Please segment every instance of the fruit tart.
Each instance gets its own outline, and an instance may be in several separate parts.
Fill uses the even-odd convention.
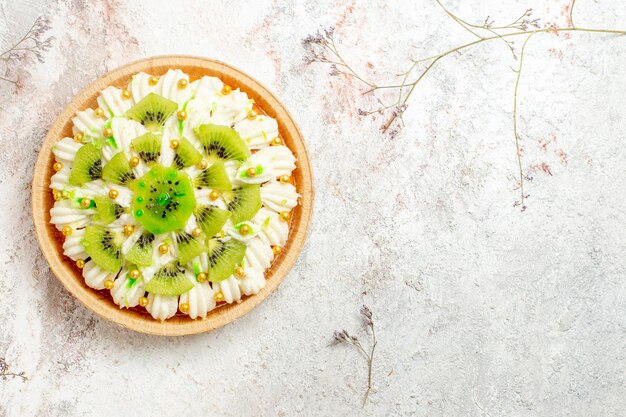
[[[206,317],[208,312],[222,304],[238,302],[242,297],[258,293],[265,286],[265,272],[279,255],[289,236],[290,211],[298,204],[298,194],[291,175],[296,166],[296,157],[280,138],[276,120],[260,112],[246,93],[225,84],[218,78],[206,76],[191,82],[188,75],[176,68],[159,77],[140,72],[134,75],[125,90],[110,86],[102,90],[97,100],[98,108],[79,111],[73,118],[73,136],[62,139],[53,146],[55,160],[50,184],[55,202],[50,211],[51,223],[64,235],[63,252],[81,271],[86,284],[96,290],[107,291],[120,308],[145,309],[154,319],[162,321],[183,313],[193,319]]]

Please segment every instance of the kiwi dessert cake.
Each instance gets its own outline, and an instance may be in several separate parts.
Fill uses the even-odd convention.
[[[192,82],[182,70],[172,69],[159,77],[140,72],[134,75],[125,90],[110,86],[99,92],[98,108],[79,111],[72,120],[74,136],[62,139],[53,146],[55,161],[50,185],[55,202],[50,211],[51,223],[64,235],[63,252],[81,270],[86,284],[96,290],[107,291],[120,308],[145,308],[155,320],[166,320],[179,312],[193,319],[206,317],[208,312],[224,303],[238,302],[245,296],[258,293],[265,286],[265,273],[288,240],[290,212],[298,203],[298,195],[291,176],[297,159],[280,138],[276,120],[260,112],[246,94],[214,77],[206,76]]]

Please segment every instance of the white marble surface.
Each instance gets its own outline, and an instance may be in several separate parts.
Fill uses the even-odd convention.
[[[11,69],[20,76],[18,86],[0,82],[0,352],[14,371],[25,371],[29,381],[0,380],[0,416],[138,416],[142,415],[297,416],[625,416],[626,300],[624,289],[626,262],[626,100],[626,37],[588,34],[539,35],[530,40],[520,90],[520,130],[529,198],[524,213],[517,207],[516,166],[511,120],[515,62],[503,43],[492,42],[442,60],[415,93],[405,116],[406,126],[394,140],[378,131],[381,121],[357,116],[357,109],[375,105],[355,80],[329,76],[327,65],[304,65],[302,39],[320,28],[336,25],[336,37],[348,60],[380,83],[406,68],[408,61],[466,42],[470,37],[430,1],[296,1],[196,2],[87,0],[0,2],[0,46],[14,43],[40,13],[50,18],[55,41],[44,62],[20,62]],[[183,338],[156,338],[126,331],[93,315],[68,294],[49,271],[35,240],[30,213],[30,181],[38,146],[58,112],[84,86],[108,70],[144,56],[170,53],[195,54],[224,60],[254,75],[278,94],[294,115],[307,141],[315,173],[316,205],[308,241],[293,271],[275,294],[244,318],[213,333]],[[444,3],[471,21],[480,22],[488,15],[499,21],[511,20],[530,6],[546,23],[567,24],[563,13],[570,0],[449,0]],[[366,381],[365,364],[352,349],[327,346],[335,329],[359,330],[358,307],[365,302],[374,312],[379,338],[370,403],[360,408]],[[626,29],[626,10],[620,0],[577,0],[577,25]]]

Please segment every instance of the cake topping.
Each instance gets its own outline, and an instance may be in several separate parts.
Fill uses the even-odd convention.
[[[138,221],[149,231],[154,234],[159,234],[183,228],[196,206],[196,202],[189,176],[183,172],[157,165],[139,179],[134,181],[130,186],[135,198],[133,199],[132,208]],[[143,212],[138,216],[138,212]]]
[[[56,159],[51,184],[55,205],[51,212],[51,222],[65,235],[64,252],[81,270],[88,285],[96,289],[109,288],[114,301],[122,307],[143,306],[155,319],[164,320],[180,311],[192,318],[203,317],[218,303],[239,301],[243,295],[256,294],[265,285],[264,272],[288,240],[290,211],[297,203],[298,195],[290,180],[296,159],[279,137],[277,120],[260,113],[246,94],[210,76],[192,82],[181,70],[170,70],[161,77],[140,73],[133,76],[127,88],[105,87],[98,98],[98,108],[78,112],[72,120],[74,137],[63,139],[53,150]]]

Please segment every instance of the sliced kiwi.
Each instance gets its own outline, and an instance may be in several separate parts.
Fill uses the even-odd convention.
[[[94,200],[96,207],[96,213],[93,220],[101,223],[105,225],[110,223],[120,218],[122,214],[126,213],[127,209],[116,203],[107,197],[103,196],[95,196]]]
[[[219,282],[229,277],[233,272],[237,265],[241,264],[245,254],[246,248],[245,244],[234,239],[225,241],[217,239],[211,239],[209,242],[209,263],[208,280],[214,282]]]
[[[227,208],[231,213],[231,219],[234,225],[235,224],[251,219],[258,211],[261,207],[260,186],[255,184],[253,185],[243,185],[233,189],[232,191],[224,192],[222,194],[227,204]]]
[[[146,164],[151,165],[157,162],[161,153],[161,137],[154,134],[154,133],[149,132],[132,140],[131,147],[136,151],[139,156]]]
[[[86,227],[84,237],[82,241],[85,251],[92,259],[96,265],[105,270],[113,272],[117,272],[121,266],[121,256],[120,249],[123,242],[123,236],[121,233],[106,229],[104,227],[91,225]]]
[[[184,265],[188,263],[192,259],[196,257],[202,253],[207,251],[208,249],[200,240],[185,232],[178,232],[176,235],[177,246],[179,262]]]
[[[97,148],[94,144],[88,143],[79,148],[76,153],[73,165],[69,177],[69,181],[70,185],[78,186],[91,181],[98,179],[102,177],[102,155],[101,150]]]
[[[123,152],[119,152],[105,165],[102,171],[102,178],[107,181],[120,185],[126,185],[136,178],[130,165],[128,160]]]
[[[207,237],[213,237],[220,231],[230,216],[230,212],[214,206],[198,206],[194,211],[194,215],[196,218],[198,224]]]
[[[126,117],[139,122],[151,131],[161,131],[168,117],[172,115],[178,108],[178,104],[164,97],[154,93],[150,93],[126,112]]]
[[[217,161],[209,167],[201,172],[194,180],[194,186],[198,188],[206,187],[222,191],[228,191],[232,189],[232,185],[229,178],[226,170],[222,161]]]
[[[173,163],[173,167],[180,169],[188,167],[196,164],[202,160],[202,154],[185,138],[181,138],[179,141],[179,146],[176,148]]]
[[[164,266],[155,273],[155,274],[145,286],[145,290],[150,293],[173,296],[182,294],[190,290],[194,285],[192,281],[186,276],[184,268],[177,264],[172,263]]]
[[[238,132],[230,127],[210,124],[200,126],[196,129],[196,133],[208,160],[214,162],[217,160],[224,160],[222,161],[233,160],[244,161],[251,154],[245,142],[241,138]]]
[[[129,251],[125,256],[126,261],[133,263],[140,266],[148,266],[152,265],[153,260],[152,256],[153,254],[153,250],[152,245],[155,237],[152,233],[145,231],[139,238],[137,242],[133,245]]]
[[[132,182],[130,187],[133,192],[132,209],[135,217],[146,229],[154,234],[159,234],[184,228],[197,203],[196,202],[190,178],[186,173],[175,169],[156,165],[142,177]]]

